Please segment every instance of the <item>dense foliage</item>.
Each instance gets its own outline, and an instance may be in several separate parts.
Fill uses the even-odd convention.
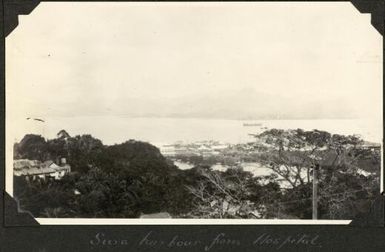
[[[319,208],[320,218],[335,219],[350,219],[360,212],[367,211],[374,196],[379,190],[380,152],[378,148],[368,148],[361,139],[355,136],[332,135],[323,131],[283,130],[272,129],[255,136],[255,142],[229,148],[223,151],[221,162],[232,164],[232,168],[225,171],[212,170],[211,166],[219,161],[217,157],[181,157],[194,164],[194,169],[180,170],[169,160],[164,157],[157,148],[148,143],[132,140],[119,144],[107,146],[90,135],[84,135],[72,137],[65,131],[61,131],[57,138],[47,140],[37,135],[27,135],[14,146],[14,158],[47,161],[66,157],[73,171],[60,180],[46,179],[27,180],[23,177],[14,177],[14,196],[19,199],[21,208],[30,211],[35,217],[100,217],[135,218],[143,214],[168,211],[173,217],[194,218],[311,218],[312,174],[314,168],[319,167]],[[274,173],[269,176],[254,176],[235,164],[234,157],[259,163],[272,169]],[[362,175],[362,171],[366,171],[370,175]]]
[[[98,140],[89,135],[53,139],[46,141],[42,137],[34,135],[26,135],[22,141],[15,145],[15,159],[28,159],[44,161],[49,159],[56,160],[62,157],[68,157],[68,161],[73,172],[59,181],[40,179],[27,181],[23,178],[15,177],[15,195],[19,198],[23,209],[29,210],[37,217],[51,212],[55,209],[60,208],[59,215],[82,217],[138,217],[140,213],[150,213],[160,211],[167,211],[171,213],[182,212],[189,206],[188,201],[189,195],[179,177],[181,171],[162,156],[157,148],[147,143],[132,140],[124,143],[111,146],[105,146]],[[180,199],[180,203],[171,199],[175,196]]]
[[[295,200],[283,205],[284,212],[302,218],[311,218],[311,199],[312,173],[314,169],[318,168],[319,202],[320,217],[326,219],[350,219],[359,213],[367,211],[371,202],[380,190],[380,146],[365,142],[357,136],[345,136],[317,130],[305,131],[300,129],[294,130],[282,130],[272,129],[255,136],[258,145],[263,145],[267,151],[257,153],[256,159],[273,170],[291,186],[285,190],[284,198]]]

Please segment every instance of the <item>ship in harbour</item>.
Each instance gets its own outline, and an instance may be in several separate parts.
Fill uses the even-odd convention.
[[[257,127],[258,125],[258,127],[262,126],[262,123],[243,123],[243,126],[246,127]]]

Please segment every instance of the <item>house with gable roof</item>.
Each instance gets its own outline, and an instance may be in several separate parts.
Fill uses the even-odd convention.
[[[43,162],[36,160],[21,159],[13,161],[14,175],[17,176],[25,176],[27,180],[31,179],[34,180],[38,178],[46,179],[47,178],[53,178],[57,180],[61,179],[65,175],[71,172],[71,166],[66,163],[65,158],[61,158],[62,161],[60,165],[57,164],[51,160],[46,160],[48,161]]]

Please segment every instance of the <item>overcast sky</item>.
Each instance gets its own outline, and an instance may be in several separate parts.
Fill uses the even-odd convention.
[[[209,116],[218,112],[219,118],[227,113],[231,119],[243,106],[254,106],[253,102],[242,103],[243,99],[257,100],[258,111],[248,110],[246,115],[258,117],[264,111],[275,113],[281,109],[290,116],[300,113],[305,117],[315,114],[325,106],[323,116],[381,117],[382,113],[382,38],[370,24],[370,16],[361,14],[349,2],[331,3],[119,3],[64,3],[42,2],[29,16],[19,16],[20,24],[6,40],[7,66],[7,111],[16,116],[43,116],[101,115],[168,116]],[[190,108],[184,115],[185,107],[199,102],[199,109]],[[215,106],[219,108],[205,115],[205,109],[210,110]]]

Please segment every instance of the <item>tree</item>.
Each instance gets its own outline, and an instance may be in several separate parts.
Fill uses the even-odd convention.
[[[131,218],[139,217],[140,210],[138,206],[141,200],[139,194],[140,194],[141,186],[139,182],[129,178],[122,178],[114,174],[105,172],[99,168],[93,168],[86,174],[82,175],[75,185],[75,189],[79,191],[76,201],[78,208],[77,212],[84,217],[100,217]]]
[[[372,196],[371,190],[379,187],[379,179],[378,175],[373,177],[375,182],[369,186],[365,178],[358,173],[363,170],[379,171],[380,167],[379,157],[380,153],[376,148],[369,149],[364,145],[364,141],[356,136],[345,136],[316,130],[310,131],[305,131],[300,129],[294,130],[282,130],[272,129],[255,136],[258,145],[267,147],[267,151],[263,152],[258,155],[260,162],[270,168],[291,185],[286,190],[286,195],[290,195],[290,198],[297,199],[297,203],[302,202],[309,206],[309,183],[312,182],[312,171],[314,167],[319,166],[319,196],[322,200],[320,206],[321,210],[321,214],[330,218],[340,218],[347,215],[348,211],[342,211],[338,215],[332,208],[344,209],[348,205],[355,205],[353,201],[359,198],[367,200],[367,196]],[[288,211],[302,217],[308,216],[308,214],[299,213],[297,210],[291,207],[287,207]],[[349,193],[340,199],[344,192]],[[308,211],[309,207],[305,206],[304,211]],[[359,211],[357,209],[350,211],[351,213]]]
[[[186,197],[187,193],[179,176],[181,173],[178,168],[164,158],[156,147],[144,142],[131,140],[124,143],[111,146],[104,146],[100,140],[94,138],[90,135],[84,135],[66,138],[60,137],[46,141],[42,138],[33,135],[25,137],[24,141],[16,146],[19,156],[36,159],[37,154],[43,154],[41,162],[50,159],[56,160],[61,157],[67,157],[73,173],[59,181],[46,181],[40,180],[27,182],[20,177],[15,184],[15,189],[22,200],[24,209],[32,211],[35,216],[42,216],[74,215],[78,217],[138,217],[139,212],[150,213],[167,210],[177,214],[187,207]],[[75,197],[74,190],[79,193]]]
[[[95,167],[99,155],[101,155],[105,148],[103,144],[99,139],[95,138],[90,135],[86,134],[87,135],[78,135],[63,142],[61,139],[55,141],[61,141],[62,148],[67,154],[68,161],[73,171],[78,171],[84,173],[88,171],[91,167]]]
[[[16,143],[14,146],[14,158],[17,159],[27,159],[45,161],[48,155],[47,149],[47,145],[45,140],[42,136],[38,135],[30,134],[26,134],[23,138],[20,142],[21,143]]]
[[[71,170],[83,173],[87,172],[90,168],[95,165],[95,161],[102,152],[105,147],[100,140],[95,138],[90,135],[76,135],[78,136],[66,138],[62,137],[51,139],[47,141],[47,150],[50,159],[54,160],[58,160],[59,158],[66,157],[68,162],[71,166]]]
[[[304,131],[300,129],[294,130],[284,130],[272,129],[255,136],[258,145],[268,147],[266,151],[262,152],[259,156],[259,162],[269,167],[280,176],[284,179],[294,188],[300,185],[310,182],[311,178],[311,169],[320,161],[321,157],[320,155],[323,150],[328,144],[331,138],[331,134],[321,131],[316,130],[310,131]]]
[[[35,180],[26,180],[25,177],[20,177],[14,176],[14,195],[19,201],[20,207],[21,209],[30,211],[34,217],[39,217],[49,213],[54,209],[61,208],[60,212],[69,215],[74,216],[74,212],[72,210],[74,199],[74,194],[73,190],[65,186],[64,181],[57,181],[53,179],[44,179],[38,178]],[[60,213],[57,210],[56,213]]]
[[[262,178],[254,178],[251,173],[243,171],[241,168],[236,168],[228,169],[226,172],[214,171],[208,168],[196,168],[201,176],[195,186],[186,186],[195,197],[193,202],[195,206],[189,215],[204,218],[262,218],[267,214],[266,210],[271,201],[268,199],[273,199],[279,197],[279,186],[270,181],[267,185],[262,185]],[[265,181],[271,179],[264,177]]]

